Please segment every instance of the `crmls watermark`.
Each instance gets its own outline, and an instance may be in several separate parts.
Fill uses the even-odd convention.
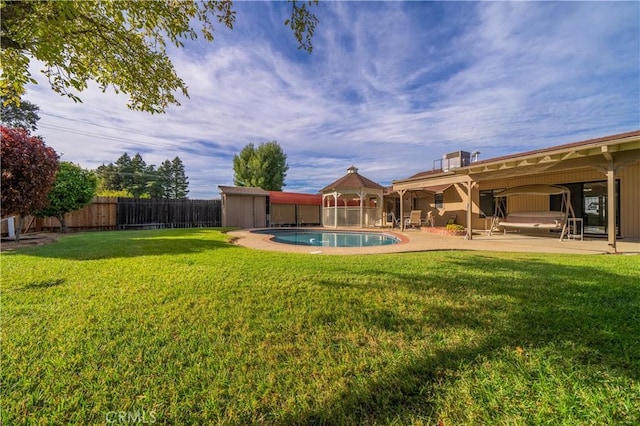
[[[107,424],[153,424],[157,420],[155,411],[136,410],[132,411],[108,411],[105,416]]]

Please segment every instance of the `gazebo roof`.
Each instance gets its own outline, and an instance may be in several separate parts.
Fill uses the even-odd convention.
[[[375,189],[384,191],[385,188],[381,185],[359,174],[357,167],[352,166],[347,170],[347,174],[320,190],[321,193],[332,191],[350,191],[364,189]]]

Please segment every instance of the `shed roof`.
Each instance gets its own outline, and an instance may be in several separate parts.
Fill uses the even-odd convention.
[[[275,191],[269,191],[270,201],[271,204],[286,204],[309,205],[322,205],[322,196],[318,194],[309,194],[289,192]]]
[[[260,196],[269,196],[269,192],[264,190],[260,188],[251,187],[247,187],[225,186],[219,185],[218,187],[223,194],[231,195]]]
[[[339,190],[357,190],[365,188],[370,189],[375,189],[384,191],[385,187],[359,174],[358,169],[352,166],[348,170],[347,174],[320,190],[320,192]]]

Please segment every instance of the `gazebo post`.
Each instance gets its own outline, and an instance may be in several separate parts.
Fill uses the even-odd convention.
[[[339,194],[336,192],[334,192],[334,228],[337,228],[338,226],[338,202]]]
[[[360,205],[360,225],[361,229],[363,227],[364,213],[364,208],[363,204],[364,196],[364,190],[361,190],[359,194],[360,201],[359,199]]]

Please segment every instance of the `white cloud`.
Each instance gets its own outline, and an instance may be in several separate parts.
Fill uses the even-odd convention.
[[[192,197],[217,197],[217,185],[233,183],[232,157],[246,144],[277,140],[287,154],[290,165],[287,190],[315,191],[343,174],[348,166],[356,164],[362,174],[383,184],[432,167],[432,161],[448,151],[481,149],[484,158],[553,144],[569,142],[638,128],[640,79],[637,72],[640,61],[638,3],[560,3],[508,2],[463,4],[426,2],[391,3],[323,2],[316,10],[321,19],[314,38],[314,54],[296,51],[290,32],[281,28],[281,4],[239,3],[239,23],[234,31],[217,32],[214,44],[196,43],[171,53],[176,68],[189,87],[190,97],[163,115],[151,115],[127,110],[125,96],[101,92],[94,86],[80,94],[85,103],[79,105],[52,93],[42,77],[39,85],[30,88],[27,98],[41,107],[43,113],[39,132],[64,158],[91,167],[114,161],[124,152],[141,152],[147,163],[157,164],[179,154],[187,169]]]

